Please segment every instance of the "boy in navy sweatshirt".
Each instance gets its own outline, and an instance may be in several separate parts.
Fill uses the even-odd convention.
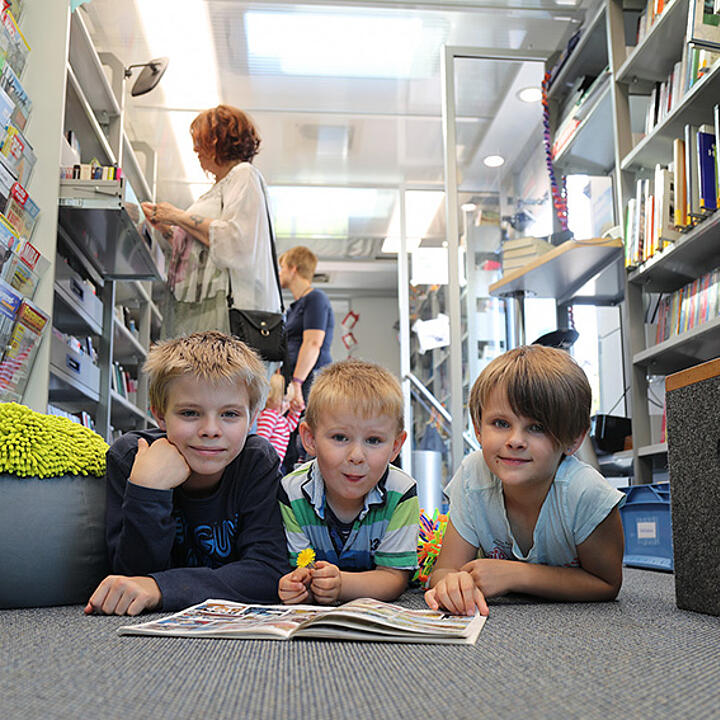
[[[278,579],[288,571],[285,537],[276,496],[280,477],[278,456],[266,439],[247,435],[269,389],[263,362],[241,342],[220,332],[208,331],[159,343],[150,349],[144,368],[149,377],[150,406],[159,428],[130,432],[115,442],[107,453],[107,480],[106,541],[111,569],[116,574],[106,577],[91,595],[84,612],[135,616],[144,610],[177,610],[212,597],[250,603],[277,603]]]

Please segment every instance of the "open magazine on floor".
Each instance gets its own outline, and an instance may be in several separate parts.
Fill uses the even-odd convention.
[[[176,636],[206,638],[268,639],[285,640],[299,638],[403,643],[474,644],[487,618],[476,613],[473,617],[449,615],[439,611],[410,609],[367,598],[361,598],[336,607],[309,605],[253,605],[210,599],[169,616],[148,622],[120,627],[117,634]]]

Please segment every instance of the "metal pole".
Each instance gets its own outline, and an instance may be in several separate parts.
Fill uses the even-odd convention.
[[[399,189],[400,225],[400,246],[397,260],[400,348],[400,361],[404,410],[404,423],[408,438],[402,447],[401,454],[402,467],[408,474],[412,475],[412,446],[414,437],[410,382],[408,378],[411,369],[410,358],[409,294],[409,266],[407,249],[406,224],[405,186],[401,185]]]
[[[459,281],[458,202],[456,145],[456,127],[454,69],[454,57],[452,48],[445,46],[442,57],[441,74],[443,87],[442,104],[445,180],[446,235],[448,258],[448,305],[451,343],[449,359],[451,433],[451,472],[455,471],[460,465],[463,455],[463,441],[464,417],[462,379],[460,292]]]

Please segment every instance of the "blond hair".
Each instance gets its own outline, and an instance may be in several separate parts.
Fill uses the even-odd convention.
[[[491,393],[497,388],[506,393],[507,401],[515,414],[531,418],[541,423],[557,447],[568,447],[589,428],[592,392],[585,373],[570,355],[565,351],[538,345],[529,345],[513,349],[496,358],[485,367],[476,380],[471,390],[468,405],[476,431],[481,427],[482,407],[486,404]]]
[[[304,246],[296,246],[286,251],[280,255],[278,262],[285,264],[286,267],[295,267],[299,276],[310,282],[312,281],[318,261],[317,256],[308,248]]]
[[[308,400],[305,420],[312,430],[316,430],[324,412],[344,404],[348,406],[361,417],[369,418],[387,415],[397,423],[397,435],[404,430],[403,399],[400,383],[390,372],[377,364],[355,359],[348,359],[333,363],[324,367],[313,381]]]
[[[244,382],[248,394],[250,415],[254,415],[257,410],[264,405],[269,386],[264,365],[256,353],[238,339],[218,331],[206,331],[159,342],[150,348],[143,369],[149,376],[149,396],[151,408],[162,415],[167,409],[169,383],[175,378],[188,375],[209,383],[231,380]]]
[[[282,374],[276,372],[271,377],[269,382],[270,388],[266,402],[266,406],[270,405],[275,406],[281,405],[285,392],[285,380]]]

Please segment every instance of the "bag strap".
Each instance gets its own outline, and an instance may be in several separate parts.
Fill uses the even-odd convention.
[[[276,249],[275,238],[265,183],[258,171],[268,222],[269,236],[273,266],[276,281],[279,295],[281,311],[284,315],[285,309],[280,281]],[[228,267],[228,292],[227,299],[228,309],[232,309],[234,302],[232,292],[232,287],[230,271]],[[221,193],[221,211],[223,208],[223,199]]]

